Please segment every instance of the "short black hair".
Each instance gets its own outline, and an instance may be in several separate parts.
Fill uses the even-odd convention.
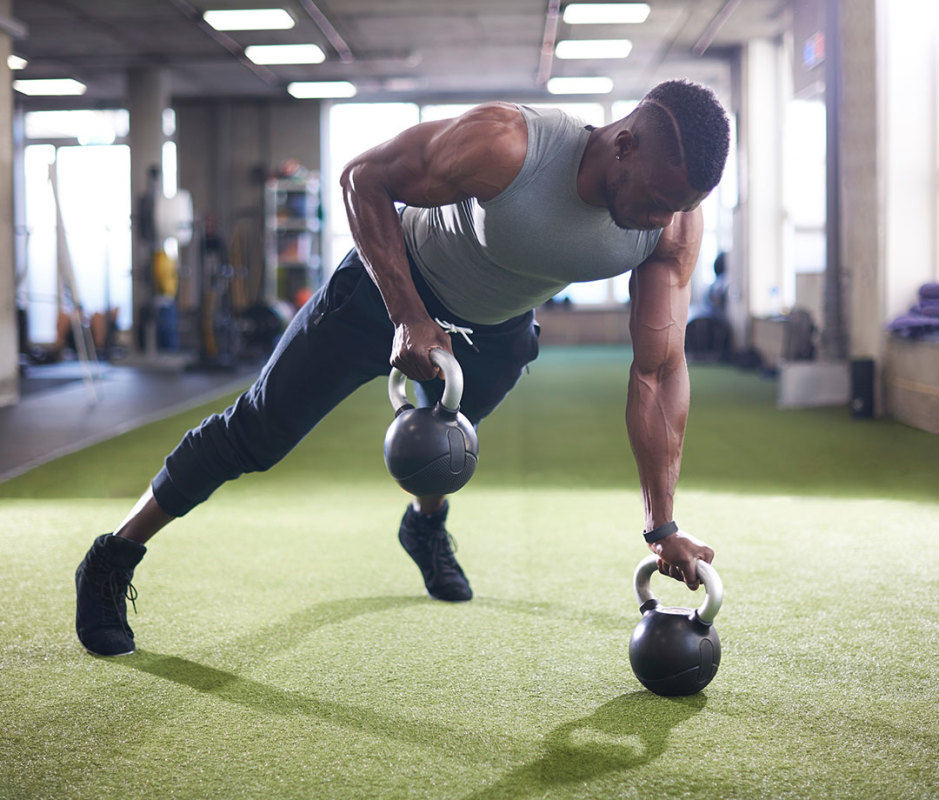
[[[698,191],[709,192],[720,182],[729,149],[730,135],[727,114],[713,91],[705,86],[686,80],[671,80],[658,84],[640,100],[639,108],[648,108],[658,112],[655,116],[660,118],[656,126],[663,135],[674,160],[680,163],[683,159],[690,186]],[[663,108],[671,114],[677,124],[679,140],[675,134],[675,126],[668,120]]]

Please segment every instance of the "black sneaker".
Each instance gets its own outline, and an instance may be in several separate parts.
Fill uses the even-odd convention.
[[[127,622],[126,599],[134,604],[137,594],[131,583],[134,569],[146,552],[146,546],[108,533],[97,538],[76,571],[75,578],[77,596],[76,615],[76,632],[81,643],[92,654],[104,656],[127,655],[135,651],[134,634]]]
[[[432,515],[420,514],[410,504],[399,527],[399,541],[420,569],[428,592],[434,598],[447,601],[469,601],[473,594],[463,571],[454,557],[453,540],[445,527],[448,505]]]

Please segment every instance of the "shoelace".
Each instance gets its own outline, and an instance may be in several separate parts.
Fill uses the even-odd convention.
[[[474,332],[472,328],[458,326],[448,321],[444,321],[435,317],[434,321],[447,333],[451,335],[456,334],[462,335],[464,339],[473,349],[478,351],[473,341],[469,338]]]
[[[137,611],[135,603],[138,593],[136,589],[128,579],[124,595],[125,599],[130,601],[135,614],[137,614]],[[112,572],[109,580],[112,588],[115,604],[117,603],[117,595],[120,589],[120,584],[114,577],[116,573]]]
[[[432,564],[435,568],[438,564],[449,568],[453,571],[460,571],[454,555],[458,550],[457,542],[453,536],[445,529],[438,532],[435,532],[430,541],[430,546],[432,558]]]
[[[137,614],[135,601],[139,593],[129,579],[127,571],[115,569],[107,571],[107,577],[98,582],[102,594],[106,594],[113,603],[115,614],[126,632],[125,614],[121,614],[119,599],[124,598],[130,601],[135,614]]]

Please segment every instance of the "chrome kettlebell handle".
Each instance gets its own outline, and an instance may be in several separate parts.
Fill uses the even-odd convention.
[[[698,558],[696,565],[699,577],[705,588],[706,596],[704,601],[697,611],[697,617],[704,623],[710,626],[721,607],[723,599],[723,583],[713,566]],[[649,555],[640,562],[634,573],[634,583],[635,593],[641,607],[648,601],[656,599],[651,590],[650,581],[653,574],[658,571],[658,557],[654,555]]]
[[[435,348],[430,351],[430,359],[443,371],[445,383],[441,404],[446,410],[456,413],[459,409],[463,391],[463,374],[458,361],[452,354],[441,348]],[[408,404],[405,386],[407,376],[398,369],[393,367],[389,376],[388,394],[392,407],[396,413],[404,406]]]

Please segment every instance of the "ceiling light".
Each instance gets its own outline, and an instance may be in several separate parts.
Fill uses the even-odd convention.
[[[414,91],[421,88],[422,84],[420,80],[410,77],[399,77],[395,78],[389,78],[384,81],[382,85],[386,91],[397,92],[403,92]]]
[[[557,43],[555,54],[560,59],[620,59],[628,56],[632,48],[632,41],[625,39],[603,39],[599,40],[564,40]]]
[[[650,13],[650,6],[645,3],[572,3],[566,6],[563,15],[563,22],[570,24],[635,24],[644,22]]]
[[[74,79],[32,79],[30,80],[14,80],[12,84],[16,91],[29,95],[55,96],[72,95],[83,95],[87,89],[86,85]]]
[[[7,61],[8,68],[12,70],[19,70],[24,69],[27,65],[27,60],[12,54],[8,56]]]
[[[305,82],[293,82],[288,85],[287,90],[290,95],[299,99],[332,98],[342,98],[353,97],[357,92],[355,85],[346,81],[309,81]]]
[[[211,10],[204,12],[203,17],[206,23],[217,30],[282,30],[294,27],[295,21],[288,12],[281,8],[271,8],[267,9],[243,9]]]
[[[613,88],[612,78],[599,76],[597,77],[558,77],[550,79],[547,83],[547,89],[552,94],[606,94],[611,92]]]
[[[319,64],[325,60],[325,55],[319,46],[312,44],[283,44],[281,45],[250,45],[245,48],[245,54],[247,58],[256,64],[268,65],[285,64]]]

